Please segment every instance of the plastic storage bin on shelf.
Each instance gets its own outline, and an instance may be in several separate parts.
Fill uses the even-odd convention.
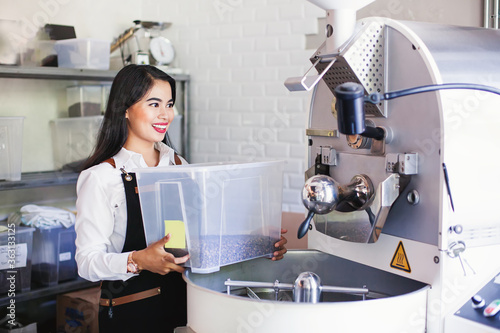
[[[18,36],[21,29],[22,29],[22,25],[20,20],[4,19],[0,19],[0,65],[19,65],[19,49],[18,47],[20,43],[18,41],[14,42],[14,38]]]
[[[69,117],[94,116],[101,115],[102,109],[101,105],[103,100],[103,87],[99,85],[87,85],[85,86],[75,86],[67,87],[67,97],[68,111]]]
[[[55,63],[55,59],[56,53],[54,46],[56,41],[52,40],[30,40],[24,47],[24,51],[21,55],[21,66],[30,67],[38,67],[47,65],[52,66],[52,63]]]
[[[49,286],[57,284],[62,281],[77,279],[77,265],[75,259],[75,255],[76,247],[75,243],[76,235],[74,227],[66,228],[58,224],[57,226],[37,227],[33,235],[33,247],[37,250],[33,252],[32,261],[32,281],[44,286]]]
[[[59,169],[74,162],[81,161],[88,158],[95,144],[97,135],[103,118],[103,116],[91,116],[87,117],[62,118],[51,121],[55,168]]]
[[[5,180],[16,181],[21,179],[22,157],[23,125],[24,117],[0,117],[0,180]]]
[[[15,229],[10,229],[0,233],[0,295],[9,292],[13,289],[20,291],[29,291],[31,287],[32,258],[32,244],[34,228],[16,226]],[[15,256],[15,264],[11,261],[13,253]]]
[[[190,255],[189,265],[194,273],[208,273],[217,271],[223,266],[263,256],[271,256],[275,250],[274,245],[280,238],[282,204],[283,160],[269,162],[204,164],[135,169],[136,174],[147,243],[150,244],[160,239],[168,233],[172,234],[166,250],[179,256],[188,251]]]
[[[54,47],[57,53],[58,59],[58,67],[72,68],[89,69],[108,70],[110,63],[110,42],[108,41],[93,39],[72,39],[60,40],[56,42]]]

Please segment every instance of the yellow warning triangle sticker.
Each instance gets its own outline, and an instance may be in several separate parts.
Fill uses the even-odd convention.
[[[406,253],[404,249],[402,241],[400,241],[392,259],[390,266],[393,268],[399,269],[405,271],[411,274],[411,270]]]

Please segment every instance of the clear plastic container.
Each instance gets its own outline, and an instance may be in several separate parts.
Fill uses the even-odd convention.
[[[17,20],[4,19],[0,19],[0,65],[18,65],[20,61],[19,57],[20,51],[19,34],[22,27],[21,21]],[[24,39],[26,38],[20,37]]]
[[[76,234],[74,227],[67,228],[60,226],[55,226],[41,227],[37,228],[33,234],[33,247],[35,250],[32,257],[32,281],[44,286],[49,286],[57,284],[62,281],[77,279],[77,265],[75,259],[76,244],[75,246]]]
[[[0,180],[4,180],[17,181],[21,179],[22,157],[23,127],[24,117],[0,117]]]
[[[32,256],[33,234],[34,228],[16,226],[15,230],[11,229],[0,233],[0,295],[9,292],[13,289],[23,291],[27,291],[31,290]],[[15,264],[11,261],[13,253],[15,256]]]
[[[75,86],[67,87],[66,91],[67,95],[68,113],[70,118],[71,117],[94,116],[101,115],[102,111],[102,107],[101,105],[103,98],[103,87],[99,85],[85,85],[83,86]]]
[[[56,41],[52,40],[32,40],[27,43],[24,48],[24,51],[21,57],[21,66],[30,67],[37,67],[46,65],[50,63],[54,60],[56,53],[54,46]]]
[[[82,39],[76,38],[72,39],[60,40],[56,42],[54,47],[57,53],[58,59],[58,67],[73,68],[89,69],[108,70],[110,63],[110,42],[108,41],[93,39]]]
[[[171,238],[166,250],[179,256],[189,252],[190,260],[187,264],[194,273],[208,273],[217,271],[223,266],[263,256],[271,256],[275,249],[274,245],[280,238],[282,203],[283,161],[266,162],[205,164],[135,169],[147,243],[151,244],[170,232]]]
[[[94,147],[99,129],[102,122],[103,116],[91,116],[87,117],[63,118],[50,121],[52,131],[53,147],[55,168],[59,169],[63,167],[69,167],[76,162],[80,162],[88,158]]]

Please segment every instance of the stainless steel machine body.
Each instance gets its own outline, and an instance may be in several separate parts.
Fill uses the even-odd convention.
[[[333,90],[337,84],[350,81],[361,83],[368,94],[376,91],[387,92],[433,84],[472,83],[500,88],[500,31],[411,22],[401,22],[378,18],[359,20],[353,39],[343,46],[337,60],[316,87],[312,100],[308,133],[310,138],[309,165],[314,165],[317,154],[326,152],[335,156],[329,167],[329,175],[341,184],[347,184],[354,175],[363,174],[370,178],[379,194],[383,193],[381,185],[392,175],[409,176],[410,180],[404,189],[382,212],[384,222],[380,228],[370,229],[373,224],[365,211],[343,212],[337,211],[324,215],[315,215],[315,228],[309,232],[309,247],[427,283],[431,286],[426,312],[419,315],[427,324],[427,332],[443,332],[446,328],[445,321],[455,321],[454,313],[478,291],[480,286],[500,271],[500,262],[492,258],[499,253],[500,219],[496,213],[500,181],[494,172],[500,168],[499,158],[495,157],[497,132],[500,124],[500,96],[488,92],[473,90],[445,90],[417,94],[386,101],[366,111],[366,118],[372,125],[386,129],[386,142],[371,142],[371,146],[358,148],[351,145],[346,136],[338,132],[336,118],[332,113]],[[319,73],[330,60],[326,59],[316,65]],[[317,62],[316,57],[325,55],[323,46],[310,61]],[[402,264],[395,263],[395,256],[404,256]],[[407,162],[406,169],[402,169],[402,161]]]
[[[384,129],[384,140],[348,137],[339,132],[333,90],[344,82],[360,82],[367,93],[378,92],[382,93],[425,85],[451,83],[474,83],[500,88],[500,31],[411,22],[401,22],[383,18],[367,18],[357,22],[352,37],[334,50],[325,42],[310,59],[320,76],[289,81],[287,86],[293,90],[301,85],[310,90],[314,86],[311,103],[309,127],[306,133],[309,139],[309,169],[306,178],[314,174],[314,167],[319,160],[331,178],[341,184],[348,184],[358,175],[369,179],[373,185],[373,199],[361,210],[337,209],[327,214],[314,216],[313,228],[308,233],[310,251],[290,251],[281,262],[259,259],[224,267],[219,272],[208,275],[184,274],[188,287],[188,325],[194,332],[363,332],[499,332],[495,322],[477,323],[460,317],[461,309],[469,306],[470,300],[487,282],[499,280],[500,262],[496,259],[500,251],[500,218],[496,212],[500,180],[495,171],[500,169],[500,160],[497,156],[497,133],[500,127],[500,96],[479,90],[443,90],[406,96],[366,107],[366,125]],[[281,301],[271,298],[267,300],[254,289],[252,298],[226,294],[225,279],[292,283],[304,270],[316,273],[324,285],[369,289],[367,300],[345,296],[327,297],[316,303],[283,302],[291,295],[281,294]]]

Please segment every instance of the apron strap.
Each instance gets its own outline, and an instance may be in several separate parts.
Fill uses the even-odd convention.
[[[104,161],[102,161],[110,164],[115,168],[116,168],[116,166],[115,162],[113,158],[110,158],[108,159]]]
[[[181,165],[182,163],[182,162],[176,152],[174,152],[174,156],[175,164],[177,165]]]

